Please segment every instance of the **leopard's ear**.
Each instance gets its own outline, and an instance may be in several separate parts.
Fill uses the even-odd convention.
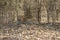
[[[2,0],[0,2],[0,8],[5,8],[5,7],[7,4],[7,2]]]

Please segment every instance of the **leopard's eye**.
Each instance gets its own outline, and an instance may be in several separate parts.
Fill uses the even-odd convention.
[[[3,2],[5,3],[2,5],[6,6],[7,4],[7,2]]]

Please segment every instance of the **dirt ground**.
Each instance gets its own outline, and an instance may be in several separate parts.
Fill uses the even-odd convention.
[[[6,27],[0,28],[0,40],[60,40],[60,29],[59,31],[60,28],[57,29],[57,27],[51,27],[53,26],[49,27],[47,26],[43,26],[31,25],[27,25],[27,26],[23,24],[22,25],[21,27]]]

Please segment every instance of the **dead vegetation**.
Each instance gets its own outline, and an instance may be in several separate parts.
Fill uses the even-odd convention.
[[[50,27],[50,28],[46,26],[47,27],[43,26],[44,27],[40,26],[39,27],[36,25],[30,25],[32,26],[28,25],[27,26],[23,24],[22,25],[22,26],[18,28],[18,27],[9,28],[5,28],[4,30],[4,28],[0,29],[0,40],[60,40],[60,30],[59,32],[57,28],[55,31],[54,27]]]

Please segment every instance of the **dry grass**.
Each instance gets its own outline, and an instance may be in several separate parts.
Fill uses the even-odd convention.
[[[41,27],[39,27],[35,25],[30,25],[32,26],[27,25],[27,28],[25,25],[22,25],[22,27],[16,28],[18,27],[10,28],[2,29],[4,28],[0,29],[0,40],[60,40],[60,32],[56,30],[51,30],[51,27],[50,30],[48,26],[48,28],[40,26]]]

